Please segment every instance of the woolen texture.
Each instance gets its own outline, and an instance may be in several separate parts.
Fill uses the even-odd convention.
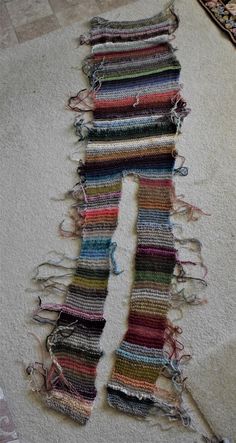
[[[67,202],[52,203],[50,197],[59,195],[75,182],[75,164],[66,160],[67,153],[76,149],[74,132],[68,130],[73,118],[63,107],[70,94],[85,86],[80,71],[73,69],[87,53],[87,48],[76,49],[75,37],[85,29],[77,24],[65,29],[1,52],[2,64],[1,68],[3,84],[1,106],[3,119],[1,123],[4,167],[2,172],[3,190],[2,238],[4,250],[1,330],[4,356],[1,368],[2,381],[22,442],[48,441],[52,437],[60,442],[85,441],[113,442],[142,441],[144,434],[146,441],[166,441],[167,434],[158,427],[134,420],[105,407],[103,385],[107,382],[111,368],[113,351],[118,344],[126,328],[127,306],[122,304],[130,292],[132,261],[135,243],[134,224],[136,218],[136,183],[127,178],[123,183],[119,223],[114,237],[118,245],[116,253],[117,264],[124,272],[118,276],[112,275],[109,280],[109,293],[105,306],[106,327],[101,342],[105,355],[100,361],[96,385],[99,392],[90,425],[79,429],[69,420],[42,407],[40,402],[32,399],[28,392],[28,382],[22,375],[20,361],[40,360],[37,346],[31,336],[26,334],[28,327],[44,339],[46,334],[41,326],[26,324],[26,314],[30,315],[33,300],[37,304],[37,296],[24,290],[29,284],[29,271],[53,249],[76,255],[78,251],[78,241],[64,241],[57,237],[57,225],[64,216]],[[190,117],[186,119],[177,149],[186,156],[190,174],[185,178],[176,178],[176,187],[178,194],[184,193],[188,199],[199,204],[213,215],[208,218],[203,218],[196,224],[184,225],[189,235],[199,237],[204,245],[204,255],[208,268],[208,304],[191,309],[185,309],[183,319],[179,322],[183,328],[186,351],[194,349],[194,358],[185,369],[187,377],[204,351],[206,357],[217,341],[223,343],[234,328],[232,315],[233,297],[232,239],[233,199],[233,122],[230,110],[234,96],[233,83],[233,48],[216,27],[210,25],[208,17],[195,1],[186,4],[180,0],[178,5],[181,22],[173,45],[179,48],[177,54],[182,66],[181,77],[184,82],[184,93],[192,109]],[[226,372],[222,371],[216,392],[213,377],[209,376],[204,390],[205,374],[200,363],[194,377],[194,394],[220,434],[233,437],[234,421],[230,420],[233,404],[229,402],[231,390]],[[107,18],[122,19],[142,17],[155,12],[156,2],[148,2],[110,12]],[[176,427],[168,432],[168,441],[192,442],[193,434]],[[232,358],[226,353],[227,369],[233,373]],[[222,353],[215,353],[215,368],[222,360]],[[224,82],[223,100],[215,91],[221,91]],[[212,66],[217,74],[212,82]],[[212,393],[214,393],[214,408],[212,408]],[[229,216],[221,218],[225,211]]]
[[[92,45],[92,54],[84,60],[83,69],[88,76],[91,89],[81,91],[69,100],[69,107],[78,112],[93,112],[93,120],[89,123],[79,116],[75,121],[76,133],[87,140],[85,162],[80,162],[78,169],[79,181],[74,192],[77,229],[82,218],[82,243],[74,277],[69,286],[65,302],[57,308],[44,304],[40,310],[60,310],[60,317],[54,330],[48,339],[48,347],[55,360],[47,376],[48,395],[47,404],[84,424],[90,415],[97,392],[95,384],[97,363],[102,353],[99,340],[105,324],[103,312],[110,270],[110,259],[114,262],[112,237],[117,225],[122,179],[127,175],[138,177],[137,247],[135,261],[134,282],[131,295],[127,331],[116,353],[115,365],[107,387],[107,398],[110,405],[130,414],[145,417],[154,409],[162,411],[168,418],[181,420],[185,426],[191,421],[182,405],[181,395],[172,388],[170,392],[156,386],[158,376],[165,370],[177,384],[181,383],[179,364],[181,346],[176,339],[180,329],[173,325],[167,317],[171,302],[171,285],[177,258],[170,216],[174,208],[175,195],[173,181],[174,172],[186,175],[186,168],[173,169],[177,154],[175,143],[179,128],[188,110],[180,92],[179,76],[181,67],[175,55],[170,36],[178,27],[178,18],[171,8],[167,9],[151,18],[138,21],[111,22],[98,17],[91,20],[91,30],[88,36],[81,36],[81,42]]]

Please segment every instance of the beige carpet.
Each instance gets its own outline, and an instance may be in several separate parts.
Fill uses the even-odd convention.
[[[77,242],[60,240],[57,235],[57,226],[66,212],[66,202],[55,203],[50,198],[64,192],[76,182],[75,165],[67,160],[67,155],[78,148],[72,127],[73,114],[65,110],[64,104],[69,96],[85,86],[85,80],[79,69],[71,69],[80,64],[88,49],[83,47],[78,49],[76,39],[86,28],[84,24],[76,24],[41,38],[1,52],[1,90],[0,97],[1,119],[0,125],[2,152],[2,210],[1,231],[2,253],[1,350],[0,384],[4,390],[18,429],[21,443],[67,442],[92,443],[187,443],[200,442],[200,436],[179,427],[163,432],[160,427],[128,417],[107,407],[104,401],[104,387],[112,368],[112,354],[122,337],[126,327],[127,304],[132,280],[131,268],[135,245],[134,226],[136,212],[135,193],[137,184],[127,179],[124,184],[119,226],[115,235],[118,245],[117,260],[124,273],[117,277],[111,277],[105,311],[107,322],[102,338],[105,355],[99,363],[97,385],[99,393],[92,417],[86,427],[81,427],[62,416],[45,409],[39,399],[29,391],[27,379],[24,374],[23,365],[40,358],[37,343],[26,331],[33,331],[45,339],[47,330],[31,323],[30,314],[36,303],[36,295],[24,291],[29,285],[30,273],[33,267],[45,258],[50,250],[77,252]],[[235,270],[233,265],[235,228],[235,214],[233,193],[235,188],[235,63],[233,46],[226,36],[216,27],[195,0],[177,0],[181,23],[174,42],[179,49],[177,54],[181,62],[185,96],[192,111],[185,121],[178,148],[186,156],[190,176],[176,179],[177,193],[184,193],[187,200],[210,212],[212,217],[203,217],[198,223],[185,225],[186,235],[199,238],[203,244],[203,253],[208,269],[207,305],[184,309],[184,316],[180,323],[183,328],[183,340],[186,351],[191,351],[193,358],[186,369],[189,387],[196,401],[215,431],[232,439],[236,434],[236,426],[233,414],[236,394],[232,376],[236,372],[233,357],[233,334],[235,337]],[[145,0],[110,12],[107,16],[117,19],[132,19],[154,15],[166,1]]]

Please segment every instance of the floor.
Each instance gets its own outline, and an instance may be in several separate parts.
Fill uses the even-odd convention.
[[[50,250],[65,252],[74,257],[78,252],[76,240],[61,240],[58,234],[58,225],[67,212],[70,202],[53,202],[51,197],[59,197],[76,182],[76,164],[66,159],[80,147],[72,129],[74,115],[65,109],[65,104],[71,94],[75,93],[86,84],[82,70],[70,68],[80,65],[90,49],[82,46],[79,50],[74,41],[85,28],[76,23],[26,43],[2,50],[0,57],[0,142],[2,165],[0,177],[2,193],[1,245],[2,255],[1,271],[2,285],[0,299],[2,318],[0,322],[1,345],[0,383],[4,391],[18,431],[21,443],[168,443],[203,443],[200,436],[172,423],[165,423],[163,432],[158,423],[158,417],[154,417],[152,422],[133,419],[106,406],[105,388],[113,366],[114,351],[125,333],[136,243],[135,231],[137,182],[124,180],[123,197],[118,226],[114,239],[117,243],[116,260],[123,272],[119,276],[111,275],[105,313],[106,321],[101,344],[104,354],[99,363],[97,383],[98,397],[89,425],[82,427],[43,407],[43,402],[36,393],[30,393],[29,381],[24,369],[30,362],[41,361],[40,348],[31,331],[44,341],[51,329],[30,321],[32,313],[38,302],[37,294],[27,291],[35,266],[47,258]],[[202,244],[202,254],[208,270],[206,291],[199,296],[207,298],[209,303],[183,307],[172,313],[172,320],[182,319],[177,323],[183,330],[180,340],[185,346],[184,353],[194,356],[184,368],[187,384],[201,410],[217,434],[235,443],[236,429],[235,411],[236,385],[232,382],[235,372],[234,350],[229,341],[235,332],[235,268],[234,264],[235,216],[235,169],[234,165],[236,130],[233,108],[236,101],[234,48],[229,40],[212,21],[196,0],[176,0],[181,22],[174,41],[182,68],[183,95],[192,111],[185,120],[181,136],[177,146],[179,153],[185,157],[189,172],[187,177],[176,177],[176,193],[212,215],[203,217],[196,223],[183,223],[183,234],[178,227],[176,235],[190,238],[199,238]],[[169,0],[140,0],[119,9],[109,11],[106,18],[118,20],[134,20],[155,14]],[[52,300],[58,303],[63,302],[63,297],[57,296]],[[186,250],[183,246],[180,259],[184,259]],[[43,300],[52,301],[51,296]]]
[[[88,18],[127,4],[134,0],[0,0],[0,48],[7,48],[48,33],[57,29],[62,28],[82,19]]]

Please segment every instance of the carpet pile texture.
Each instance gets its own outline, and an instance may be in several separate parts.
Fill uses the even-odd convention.
[[[110,249],[109,262],[115,272],[122,270],[120,275],[110,275],[108,286],[109,295],[104,306],[104,317],[107,321],[100,343],[104,353],[98,364],[96,387],[99,394],[96,398],[92,419],[83,428],[46,408],[30,394],[24,374],[29,360],[41,360],[27,330],[32,330],[45,341],[45,330],[39,325],[31,326],[32,298],[37,305],[37,295],[24,291],[29,285],[29,270],[39,262],[39,255],[43,260],[51,249],[73,256],[78,255],[78,242],[70,239],[66,242],[57,237],[56,220],[60,221],[64,216],[66,206],[64,202],[54,202],[50,199],[71,188],[77,179],[73,176],[75,165],[65,161],[67,155],[78,148],[73,130],[69,130],[73,116],[64,107],[67,98],[86,87],[84,77],[76,67],[89,52],[86,44],[77,49],[76,37],[87,30],[83,23],[1,52],[1,139],[4,165],[1,176],[3,192],[2,237],[3,265],[2,314],[1,330],[5,353],[1,367],[1,381],[21,442],[30,443],[54,440],[60,442],[88,441],[105,442],[143,441],[144,432],[147,442],[166,442],[167,434],[146,422],[133,420],[126,414],[120,414],[106,406],[104,385],[113,380],[111,373],[113,350],[119,348],[127,329],[128,306],[124,305],[129,297],[133,283],[132,272],[136,248],[135,226],[138,214],[137,202],[138,184],[128,176],[123,178],[117,226],[112,240],[118,244]],[[232,414],[234,407],[230,377],[234,370],[229,339],[235,329],[232,313],[234,308],[233,253],[234,234],[233,185],[234,128],[232,111],[235,93],[233,48],[217,27],[212,26],[209,33],[209,19],[197,2],[178,1],[178,11],[181,25],[172,44],[178,48],[178,58],[182,64],[181,79],[184,84],[184,95],[191,108],[191,114],[184,122],[183,133],[178,140],[178,151],[186,157],[189,174],[184,178],[175,176],[177,195],[185,194],[185,199],[211,213],[211,217],[203,217],[196,223],[184,223],[185,236],[202,239],[204,260],[208,267],[207,304],[194,307],[183,306],[183,318],[177,322],[178,312],[170,313],[173,319],[183,330],[181,340],[193,357],[185,371],[192,394],[218,434],[234,438],[235,426]],[[105,17],[110,21],[135,20],[155,14],[157,3],[150,0],[115,10]],[[199,437],[185,429],[176,427],[168,432],[168,442],[185,442],[200,441]],[[214,377],[218,367],[223,375]],[[45,325],[49,335],[53,327]],[[222,352],[215,352],[217,342]],[[222,354],[228,365],[222,365]],[[50,300],[42,296],[42,304]],[[114,265],[112,256],[118,265],[118,271]],[[58,294],[52,302],[58,304]],[[64,304],[64,293],[60,299]],[[136,93],[135,104],[139,100]]]

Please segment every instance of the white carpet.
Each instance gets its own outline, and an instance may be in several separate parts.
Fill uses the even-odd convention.
[[[125,332],[128,306],[123,303],[129,296],[132,279],[131,269],[135,245],[134,226],[136,211],[135,195],[136,184],[129,180],[125,180],[120,215],[120,223],[115,236],[119,246],[116,254],[118,263],[126,271],[119,276],[111,278],[105,312],[107,323],[102,338],[105,355],[99,363],[97,385],[99,393],[92,416],[86,427],[81,427],[60,415],[44,408],[36,396],[30,394],[22,364],[39,359],[37,343],[26,331],[32,330],[45,339],[47,330],[31,323],[30,314],[36,303],[36,295],[24,291],[29,285],[30,273],[33,267],[43,260],[50,250],[77,252],[77,242],[59,240],[56,227],[66,212],[66,202],[55,203],[50,198],[64,192],[76,182],[75,165],[66,159],[67,154],[77,149],[76,140],[72,127],[73,114],[65,110],[64,104],[69,96],[85,86],[85,80],[80,70],[71,68],[79,65],[89,48],[77,48],[76,38],[85,30],[85,24],[75,25],[1,52],[1,90],[0,97],[1,119],[0,127],[3,162],[1,176],[2,188],[2,210],[1,233],[2,250],[1,336],[2,344],[0,374],[0,383],[6,394],[22,443],[66,442],[113,443],[187,443],[200,442],[199,436],[181,428],[175,428],[164,432],[157,426],[128,417],[107,407],[103,399],[104,387],[112,367],[112,354]],[[184,84],[184,95],[193,111],[184,123],[183,134],[178,143],[179,151],[186,156],[189,169],[189,177],[176,179],[178,193],[184,193],[187,200],[211,213],[211,217],[203,217],[198,223],[185,225],[185,234],[202,240],[204,259],[208,267],[207,305],[185,309],[183,319],[179,322],[183,328],[182,340],[186,350],[192,352],[193,358],[186,370],[192,394],[217,433],[233,438],[236,434],[236,426],[233,414],[236,395],[232,377],[235,367],[232,360],[233,338],[235,332],[235,292],[233,259],[235,230],[235,214],[233,194],[235,187],[235,62],[233,45],[223,33],[214,25],[196,0],[177,0],[177,6],[181,22],[174,42],[179,49],[177,54],[182,66],[182,80]],[[117,19],[133,19],[153,15],[165,2],[146,0],[112,11],[108,16]]]

